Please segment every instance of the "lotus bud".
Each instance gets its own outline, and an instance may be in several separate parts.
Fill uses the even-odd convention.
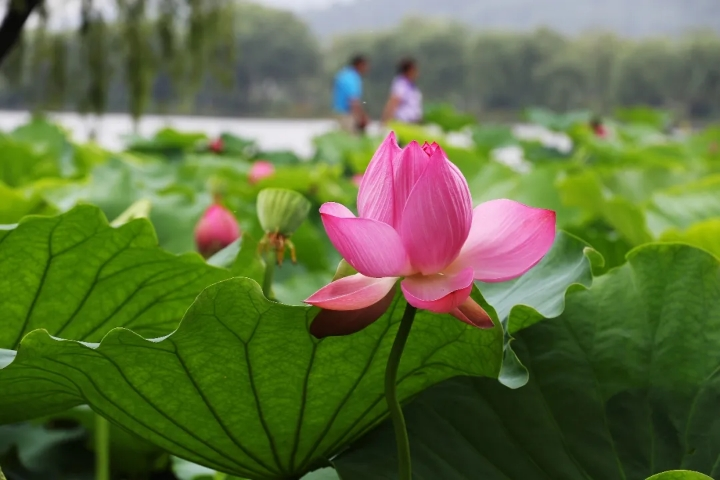
[[[352,176],[351,180],[354,185],[359,188],[364,176],[363,174],[356,174]]]
[[[241,232],[237,221],[232,213],[220,204],[217,201],[207,209],[198,223],[195,230],[195,238],[197,249],[206,259],[224,248],[240,237]]]
[[[257,211],[259,220],[265,234],[258,247],[262,252],[275,251],[278,265],[282,265],[286,246],[290,249],[292,263],[296,263],[296,254],[294,246],[289,237],[297,230],[307,217],[312,204],[301,194],[291,190],[275,188],[268,188],[259,192],[257,200]]]
[[[261,180],[268,177],[272,176],[275,172],[275,167],[271,162],[264,160],[260,160],[253,163],[248,174],[248,180],[250,184],[255,184]]]
[[[222,139],[223,138],[218,138],[209,143],[209,149],[214,153],[218,154],[222,153],[224,149],[224,143]]]

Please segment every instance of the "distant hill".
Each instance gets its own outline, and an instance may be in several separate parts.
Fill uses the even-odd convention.
[[[609,30],[626,37],[643,37],[659,35],[677,35],[690,29],[709,28],[720,32],[720,0],[355,0],[349,3],[340,3],[324,9],[299,12],[301,16],[319,36],[326,37],[365,30],[373,30],[391,28],[407,16],[442,17],[458,20],[477,27],[488,29],[531,30],[541,26],[546,26],[570,35],[593,29]]]

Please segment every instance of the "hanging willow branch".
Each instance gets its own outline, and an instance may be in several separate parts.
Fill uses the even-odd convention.
[[[23,85],[26,63],[28,47],[27,34],[23,32],[17,40],[14,48],[8,54],[2,67],[2,72],[4,77],[12,88],[16,89],[20,89]]]
[[[159,41],[161,60],[165,62],[172,60],[175,56],[178,45],[177,40],[176,17],[179,6],[176,0],[160,0],[158,9],[157,32]]]
[[[208,41],[211,74],[218,80],[223,87],[230,88],[234,85],[235,77],[235,68],[238,58],[238,53],[236,39],[235,19],[236,5],[232,2],[221,0],[214,6],[210,20],[214,34]]]
[[[130,112],[136,127],[141,116],[149,105],[151,94],[152,81],[157,72],[153,55],[149,25],[146,19],[146,0],[116,0],[121,16],[121,25],[122,33],[121,38],[125,43],[125,73],[129,96]]]
[[[67,93],[67,81],[68,49],[66,39],[64,33],[55,33],[50,38],[48,47],[49,63],[49,78],[50,82],[48,86],[48,106],[51,108],[61,108],[65,105]]]
[[[24,26],[26,22],[33,10],[42,4],[44,0],[11,0],[0,28],[0,66],[20,37]]]
[[[195,95],[203,86],[205,81],[211,76],[225,85],[231,85],[234,78],[234,70],[236,58],[235,37],[235,12],[236,6],[234,0],[185,0],[188,13],[185,28],[185,54],[183,59],[185,72],[181,88],[182,98],[187,107],[192,105]]]
[[[29,32],[31,46],[30,50],[28,71],[30,80],[29,85],[29,99],[34,114],[41,114],[48,106],[49,90],[48,86],[49,62],[51,55],[51,35],[47,27],[49,14],[44,3],[37,7],[40,21],[37,27],[33,31]]]
[[[82,9],[82,21],[79,34],[80,42],[81,61],[79,71],[83,73],[77,77],[84,79],[81,92],[78,98],[80,111],[84,113],[90,112],[96,115],[101,115],[106,112],[111,74],[111,68],[109,50],[109,40],[110,33],[102,14],[94,5],[92,0],[83,0]]]

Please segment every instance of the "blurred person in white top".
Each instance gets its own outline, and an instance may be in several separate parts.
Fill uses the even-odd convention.
[[[384,124],[391,120],[407,123],[416,124],[422,122],[423,117],[422,94],[416,84],[416,80],[418,75],[418,69],[417,62],[411,58],[406,58],[400,61],[397,74],[393,80],[390,91],[390,95],[385,107],[382,118],[382,123]]]

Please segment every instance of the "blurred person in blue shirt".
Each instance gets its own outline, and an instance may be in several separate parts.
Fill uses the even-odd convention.
[[[363,55],[356,55],[351,60],[349,64],[341,69],[335,76],[333,90],[333,109],[341,129],[350,133],[358,133],[364,131],[368,121],[368,117],[362,106],[362,77],[367,71],[369,66],[367,58]]]

